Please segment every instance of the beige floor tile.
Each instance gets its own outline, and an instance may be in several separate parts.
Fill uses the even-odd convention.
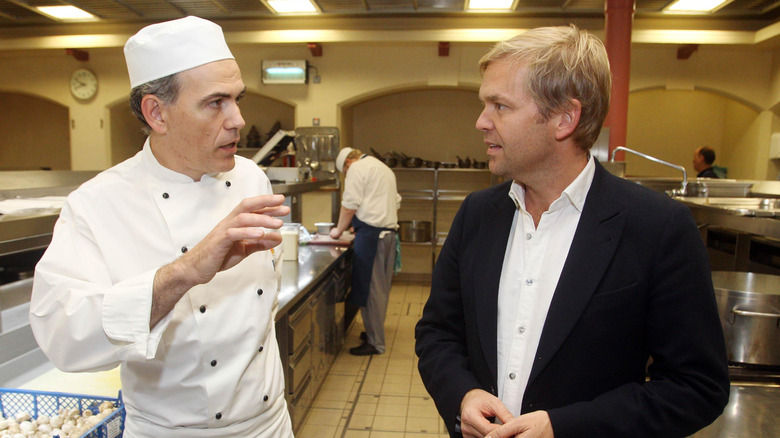
[[[376,431],[372,431],[370,437],[371,438],[404,438],[405,434],[404,432],[396,432]]]
[[[401,432],[406,432],[406,417],[385,416],[381,416],[377,415],[374,419],[372,427],[372,431]]]
[[[374,419],[374,415],[357,415],[353,414],[350,418],[346,428],[349,430],[371,430]]]
[[[410,384],[405,385],[401,384],[383,384],[380,394],[382,395],[401,396],[409,396],[410,392]]]
[[[423,432],[438,433],[439,429],[439,424],[438,417],[426,418],[408,417],[406,420],[406,432]]]
[[[311,408],[305,420],[305,425],[333,426],[335,429],[343,415],[343,411],[339,410]]]
[[[381,392],[382,387],[382,383],[364,383],[360,391],[361,394],[380,394]]]
[[[317,397],[312,405],[315,408],[329,409],[338,410],[343,410],[347,409],[348,403],[344,401],[338,400],[330,400],[324,399]]]
[[[332,427],[316,425],[305,425],[295,434],[296,438],[340,438],[340,435],[336,436],[337,427]]]
[[[375,413],[376,416],[394,417],[403,419],[407,416],[408,408],[406,405],[392,404],[381,404],[376,406]]]
[[[415,405],[419,406],[422,405],[426,405],[435,406],[433,400],[427,395],[423,396],[415,396],[409,397],[409,404],[411,405]]]
[[[378,404],[382,404],[409,405],[409,397],[392,395],[382,395],[379,398]]]
[[[338,391],[334,390],[321,390],[318,395],[316,400],[322,400],[335,401],[346,402],[355,399],[352,396],[352,391],[350,390],[343,391],[341,390]]]
[[[355,415],[375,415],[377,408],[377,403],[357,403],[354,408],[352,413]]]
[[[411,385],[412,379],[410,375],[392,374],[386,374],[384,377],[384,383],[387,384],[394,385],[398,384],[403,385]]]
[[[438,412],[435,406],[431,403],[430,405],[409,405],[407,411],[407,417],[424,418],[431,418],[438,419],[439,417]]]
[[[347,429],[344,433],[344,438],[370,438],[370,431],[363,431],[351,430]]]

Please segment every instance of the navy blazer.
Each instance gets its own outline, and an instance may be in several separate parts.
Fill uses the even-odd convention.
[[[689,435],[717,419],[728,401],[729,387],[726,352],[705,249],[688,207],[665,196],[610,174],[597,161],[595,174],[566,260],[549,309],[521,411],[547,410],[556,437],[680,437]],[[478,388],[497,394],[497,298],[502,265],[515,208],[508,194],[511,181],[468,196],[459,209],[434,269],[431,293],[415,331],[420,374],[452,436],[461,400],[467,391]]]

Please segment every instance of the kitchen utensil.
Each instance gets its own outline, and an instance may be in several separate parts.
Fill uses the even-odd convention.
[[[331,230],[334,225],[334,223],[330,222],[318,222],[314,224],[317,229],[317,233],[320,235],[329,235],[329,234]]]
[[[471,160],[468,156],[464,159],[460,158],[457,154],[456,156],[459,168],[467,168],[471,167]]]
[[[487,166],[487,162],[485,161],[480,161],[474,160],[473,164],[472,162],[472,167],[476,169],[485,169]]]
[[[422,167],[423,164],[423,160],[419,158],[415,157],[406,157],[402,164],[403,164],[404,167],[411,168],[417,168]]]
[[[431,221],[423,221],[413,220],[411,221],[399,221],[399,234],[401,242],[427,242],[431,241]]]
[[[712,276],[720,317],[726,341],[728,359],[732,362],[751,365],[780,366],[780,276],[748,272],[714,271]]]

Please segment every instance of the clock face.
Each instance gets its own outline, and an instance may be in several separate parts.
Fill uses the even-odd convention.
[[[86,69],[78,69],[73,72],[70,81],[70,90],[74,97],[81,100],[86,100],[92,98],[97,93],[98,83],[96,76],[90,71]]]

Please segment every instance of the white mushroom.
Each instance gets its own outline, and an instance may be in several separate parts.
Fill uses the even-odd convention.
[[[49,424],[54,428],[58,428],[62,426],[63,422],[62,418],[58,415],[57,415],[50,417]]]
[[[27,412],[21,412],[16,414],[16,421],[19,423],[30,420],[32,418],[30,414]]]

